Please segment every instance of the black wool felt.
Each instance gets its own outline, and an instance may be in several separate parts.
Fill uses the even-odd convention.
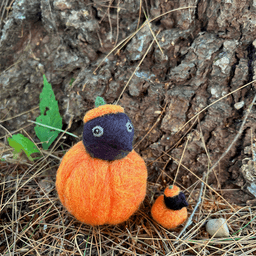
[[[183,192],[180,192],[177,196],[171,197],[166,197],[164,194],[164,201],[167,208],[173,210],[179,210],[183,208],[183,207],[187,207],[188,205],[187,201],[186,200],[185,196]]]
[[[111,161],[123,158],[130,152],[132,151],[132,145],[134,134],[134,129],[130,119],[126,114],[122,113],[115,114],[108,114],[91,120],[84,124],[83,135],[83,143],[87,151],[90,155],[92,157],[101,159]]]

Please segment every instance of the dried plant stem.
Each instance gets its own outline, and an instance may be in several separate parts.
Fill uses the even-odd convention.
[[[161,119],[161,118],[163,115],[165,111],[167,104],[168,103],[166,103],[162,111],[161,112],[161,113],[154,124],[150,129],[139,142],[136,143],[133,148],[136,149],[139,144],[147,137],[154,128],[156,125]]]
[[[147,26],[148,21],[147,19],[147,21],[143,23],[141,27],[139,28],[129,36],[124,39],[108,53],[106,57],[104,58],[93,72],[93,74],[96,74],[96,72],[102,64],[108,57],[111,53],[117,49],[118,49],[118,51],[134,37],[146,24]],[[150,20],[149,22],[151,22],[169,13],[174,12],[180,10],[188,9],[192,8],[196,8],[196,6],[189,6],[187,7],[182,7],[175,9],[171,10],[156,17]],[[119,50],[118,47],[121,46],[121,47]]]
[[[246,111],[246,113],[244,117],[243,121],[237,134],[231,143],[226,150],[220,157],[216,162],[209,170],[207,173],[207,177],[211,172],[226,155],[230,150],[234,144],[240,136],[242,133],[244,129],[244,126],[246,122],[253,105],[254,105],[254,104],[256,100],[256,93],[252,101],[252,102],[249,106],[249,107]]]
[[[152,46],[155,41],[156,40],[153,40],[148,48],[146,52],[142,58],[138,65],[135,69],[128,81],[124,87],[117,100],[115,104],[117,104],[119,101],[124,92],[131,80],[138,69],[144,60]],[[157,30],[159,31],[157,32],[156,37],[157,37],[161,30]]]
[[[254,104],[256,100],[256,93],[252,101],[252,102],[249,106],[249,107],[246,111],[243,121],[237,134],[226,150],[221,156],[215,163],[207,172],[206,174],[204,173],[202,180],[204,181],[207,176],[211,173],[221,160],[222,159],[225,157],[242,133],[246,122],[252,107]],[[204,188],[205,182],[201,182],[201,187],[199,197],[198,196],[198,201],[195,207],[186,224],[182,231],[180,233],[178,237],[179,238],[185,231],[188,226],[192,223],[192,219],[197,209],[201,203],[202,199],[202,193]]]
[[[202,195],[204,188],[205,183],[203,182],[201,182],[201,187],[200,192],[198,197],[198,201],[192,213],[188,219],[185,226],[184,227],[178,236],[177,239],[177,241],[186,230],[189,225],[191,225],[192,221],[193,218],[197,209],[201,203],[202,199]],[[204,180],[206,175],[205,172],[202,179],[203,180]],[[184,239],[183,237],[182,239]]]
[[[201,110],[196,114],[181,127],[178,131],[179,132],[189,123],[203,112],[209,108],[213,105],[225,98],[244,88],[254,83],[255,81],[256,83],[256,80],[254,80],[250,82],[229,93],[223,96],[217,100],[213,102]]]
[[[70,133],[61,129],[60,129],[50,126],[40,123],[30,120],[27,120],[27,121],[41,126],[51,129],[61,132],[65,133],[76,138],[78,138],[78,136],[77,136],[72,133]]]
[[[183,157],[184,157],[185,151],[186,151],[189,140],[190,139],[188,135],[187,141],[186,139],[186,143],[183,150],[180,161],[179,162],[176,174],[173,181],[173,184],[174,186],[179,172]]]
[[[29,110],[18,114],[12,117],[6,118],[8,119],[0,120],[0,124],[1,123],[11,120],[20,116],[26,114],[30,112],[32,112],[40,107],[38,106]]]
[[[139,12],[139,16],[136,30],[138,30],[140,22],[141,14],[142,4],[142,0],[140,0],[140,5]]]
[[[151,33],[159,48],[163,56],[164,56],[164,53],[159,43],[156,38],[155,34],[152,29],[151,26],[150,21],[146,14],[145,10],[143,9],[145,17],[146,17],[147,23]]]
[[[10,136],[11,138],[12,136],[12,135],[5,127],[0,124],[0,127],[6,131]]]
[[[191,173],[194,176],[200,181],[205,183],[205,186],[215,193],[217,196],[224,200],[227,205],[234,211],[235,211],[235,208],[222,196],[215,190],[210,186],[206,183],[205,182],[204,180],[197,175],[184,165],[181,162],[181,166]],[[163,151],[163,153],[167,155],[171,159],[176,162],[177,166],[179,162],[180,161],[176,159],[167,153]]]

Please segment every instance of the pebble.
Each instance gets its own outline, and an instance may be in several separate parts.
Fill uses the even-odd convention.
[[[237,110],[243,107],[244,105],[244,101],[240,101],[242,102],[238,102],[234,104],[234,106]]]
[[[228,237],[229,235],[229,230],[226,223],[225,224],[226,220],[224,218],[221,218],[217,219],[212,219],[207,222],[206,226],[206,230],[212,237],[215,234],[214,238],[215,237]],[[216,232],[217,230],[217,234]]]

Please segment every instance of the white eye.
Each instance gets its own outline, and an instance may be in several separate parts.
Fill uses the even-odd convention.
[[[101,137],[103,135],[104,131],[104,129],[100,126],[95,126],[92,130],[93,135],[96,137]]]
[[[131,122],[128,121],[126,124],[127,130],[128,132],[132,132],[133,130],[133,124],[132,126]]]

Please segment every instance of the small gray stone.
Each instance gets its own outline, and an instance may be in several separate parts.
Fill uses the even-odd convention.
[[[206,226],[206,230],[212,237],[215,233],[215,236],[213,237],[228,237],[229,235],[229,230],[227,226],[226,221],[224,218],[220,218],[218,219],[212,219],[207,222]]]
[[[53,4],[55,8],[62,11],[64,10],[71,9],[72,5],[67,1],[59,0],[55,0]]]
[[[237,110],[243,107],[244,105],[244,101],[240,101],[242,102],[238,102],[234,104],[234,106]]]

